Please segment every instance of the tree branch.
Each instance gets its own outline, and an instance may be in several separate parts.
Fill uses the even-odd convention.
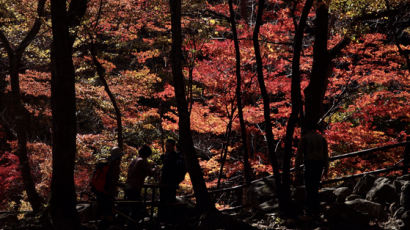
[[[12,47],[7,38],[3,32],[3,31],[0,30],[0,41],[1,41],[9,56],[13,55],[14,53],[14,51]]]
[[[341,50],[347,46],[351,41],[351,39],[347,36],[345,36],[342,40],[331,49],[329,51],[329,57],[330,59],[334,59],[336,56],[340,54]]]

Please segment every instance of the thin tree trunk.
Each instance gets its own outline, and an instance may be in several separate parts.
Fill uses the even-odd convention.
[[[291,91],[291,97],[292,109],[291,114],[288,121],[286,129],[285,143],[284,156],[284,165],[282,179],[284,189],[287,193],[286,199],[290,199],[289,185],[290,187],[290,161],[292,154],[292,146],[293,140],[294,130],[298,121],[303,115],[303,107],[301,96],[301,91],[300,62],[300,57],[302,49],[303,37],[307,19],[309,13],[313,3],[313,0],[306,0],[299,22],[295,30],[295,34],[293,48],[292,70]]]
[[[106,72],[104,68],[98,60],[96,56],[96,54],[94,45],[93,43],[90,49],[90,50],[92,57],[93,62],[96,67],[97,73],[99,77],[99,78],[103,85],[106,92],[110,99],[115,111],[117,126],[117,142],[118,146],[122,151],[123,149],[123,136],[122,117],[121,112],[119,108],[114,95],[113,95],[105,78],[105,74]]]
[[[21,56],[12,55],[9,59],[10,64],[9,69],[10,75],[14,109],[16,130],[18,143],[17,154],[15,154],[19,157],[20,165],[20,170],[21,170],[24,187],[27,193],[28,199],[32,207],[34,213],[38,212],[42,206],[42,200],[35,188],[35,184],[31,172],[27,150],[27,129],[29,122],[29,116],[28,112],[24,107],[22,103],[21,98],[19,82],[19,75],[18,70]]]
[[[183,57],[181,49],[182,45],[181,14],[181,0],[170,0],[171,21],[172,41],[171,60],[175,91],[179,120],[179,141],[181,145],[182,152],[184,153],[186,166],[190,176],[192,183],[197,203],[198,208],[204,212],[214,209],[214,205],[211,200],[206,187],[202,171],[199,164],[193,144],[192,134],[190,128],[190,117],[188,111],[188,107],[185,95],[185,86],[184,77],[182,71],[182,65],[181,61]]]
[[[19,79],[19,69],[21,62],[21,58],[27,47],[34,39],[41,27],[42,22],[40,17],[44,16],[44,10],[45,0],[39,0],[37,6],[37,11],[38,15],[32,27],[16,49],[13,48],[3,32],[0,30],[0,39],[7,52],[9,60],[9,69],[10,79],[13,98],[13,104],[14,108],[12,110],[14,114],[18,142],[17,155],[19,157],[20,165],[24,187],[27,193],[28,199],[35,213],[41,209],[43,201],[35,189],[35,184],[31,172],[27,150],[27,129],[29,121],[29,112],[24,107],[21,97]]]
[[[253,33],[253,42],[254,46],[255,56],[257,67],[257,76],[260,89],[263,100],[264,108],[265,130],[266,139],[268,147],[268,154],[273,172],[274,173],[275,183],[278,190],[280,200],[280,204],[282,207],[281,183],[279,171],[278,167],[278,163],[275,151],[274,136],[272,131],[272,127],[270,115],[270,100],[266,88],[263,73],[263,65],[260,50],[258,37],[259,35],[259,31],[262,21],[262,17],[264,9],[264,0],[259,0],[259,3],[255,27]]]
[[[230,144],[230,137],[232,129],[233,117],[234,113],[234,109],[233,107],[231,113],[229,117],[229,121],[227,126],[225,134],[226,138],[225,144],[222,149],[220,164],[220,168],[218,176],[217,185],[217,190],[220,186],[220,184],[223,172],[223,168],[226,161],[228,151],[228,147]]]
[[[52,151],[53,159],[52,163],[53,169],[51,184],[51,193],[49,205],[51,223],[54,229],[70,230],[79,229],[79,221],[76,209],[76,198],[74,182],[74,169],[76,150],[76,124],[75,73],[72,58],[72,48],[73,40],[70,35],[69,30],[69,25],[75,25],[81,18],[85,12],[87,0],[71,0],[69,12],[67,12],[66,6],[67,2],[59,0],[51,0],[51,11],[53,42],[51,48],[51,70],[52,68],[51,91],[52,125]]]
[[[243,159],[244,169],[244,174],[245,184],[249,184],[251,180],[251,168],[249,162],[249,157],[247,145],[247,139],[246,128],[243,116],[242,106],[241,85],[242,84],[240,67],[241,68],[240,60],[241,58],[238,39],[237,34],[235,18],[235,13],[234,13],[232,0],[228,0],[230,15],[231,29],[233,34],[235,50],[236,64],[236,80],[237,78],[236,94],[238,113],[240,123],[242,142]]]

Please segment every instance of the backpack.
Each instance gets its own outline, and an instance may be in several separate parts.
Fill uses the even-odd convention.
[[[177,153],[176,168],[176,176],[177,182],[178,184],[182,182],[185,178],[185,175],[187,171],[185,165],[185,161],[183,155],[182,157],[182,153]]]
[[[104,193],[105,191],[106,180],[107,176],[110,166],[109,164],[105,162],[106,163],[98,163],[92,177],[90,184],[93,192],[97,192]]]

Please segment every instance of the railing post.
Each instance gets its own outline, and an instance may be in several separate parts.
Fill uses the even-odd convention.
[[[410,165],[410,145],[409,140],[410,142],[410,136],[409,138],[408,136],[406,141],[407,141],[403,155],[403,175],[408,173],[408,169]]]

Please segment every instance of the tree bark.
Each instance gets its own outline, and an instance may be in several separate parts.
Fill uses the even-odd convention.
[[[106,92],[110,99],[115,111],[117,126],[117,142],[118,146],[121,150],[122,152],[123,148],[123,136],[122,117],[121,112],[119,108],[114,95],[113,95],[105,78],[106,72],[104,68],[98,60],[96,54],[94,45],[92,43],[90,50],[92,57],[93,62],[96,67],[97,73],[99,77],[99,78],[103,85]]]
[[[284,158],[284,165],[282,177],[282,184],[285,195],[284,199],[289,201],[290,197],[290,160],[292,155],[292,149],[294,130],[296,126],[299,119],[303,117],[303,107],[301,95],[301,90],[300,61],[300,57],[302,49],[304,31],[306,24],[307,18],[313,3],[313,0],[306,0],[301,16],[297,25],[295,29],[295,34],[293,48],[292,70],[291,89],[291,99],[292,109],[291,114],[288,121],[286,129],[285,141]]]
[[[283,207],[281,190],[281,181],[278,167],[278,163],[275,151],[274,136],[272,130],[272,125],[270,115],[270,101],[269,96],[267,92],[264,80],[263,71],[263,65],[260,50],[258,37],[259,35],[259,30],[262,23],[262,17],[264,9],[264,0],[259,0],[259,3],[255,27],[253,33],[253,41],[256,61],[257,67],[257,77],[263,100],[264,108],[265,130],[266,139],[268,147],[268,154],[274,175],[276,186],[278,190],[280,201],[280,206]]]
[[[52,163],[53,169],[51,185],[51,193],[49,205],[52,228],[65,230],[79,229],[79,221],[76,209],[76,198],[74,182],[74,169],[76,150],[76,118],[75,114],[76,110],[75,89],[75,73],[72,58],[72,48],[73,40],[70,35],[69,30],[69,26],[74,24],[68,18],[75,18],[75,20],[81,18],[84,11],[77,11],[71,10],[71,6],[76,6],[75,8],[82,8],[77,6],[82,4],[86,5],[86,0],[72,0],[70,6],[70,16],[66,8],[66,1],[56,0],[51,0],[51,11],[53,42],[51,48],[51,70],[52,68],[51,91],[52,125],[52,151],[53,159]]]
[[[230,144],[230,137],[232,130],[233,117],[235,110],[232,104],[232,108],[231,112],[228,117],[229,117],[229,121],[226,129],[225,136],[225,140],[226,138],[225,144],[222,149],[221,156],[220,164],[220,168],[218,176],[217,185],[217,190],[220,186],[220,183],[222,178],[223,170],[224,165],[226,161],[228,150],[228,148]]]
[[[243,161],[244,167],[244,179],[246,184],[249,184],[251,180],[251,168],[249,162],[249,157],[247,145],[247,139],[246,128],[243,116],[242,105],[241,86],[242,82],[241,77],[241,63],[240,65],[241,56],[239,47],[239,43],[237,35],[235,16],[232,0],[228,0],[230,15],[231,29],[233,34],[235,50],[236,66],[236,78],[237,82],[236,89],[236,94],[238,113],[240,124],[241,133],[242,141]]]
[[[177,107],[179,119],[179,141],[181,145],[182,152],[184,153],[186,166],[190,176],[192,183],[198,207],[201,211],[205,212],[214,209],[214,205],[211,200],[206,187],[202,171],[199,164],[193,144],[192,134],[190,128],[190,116],[189,116],[187,103],[185,95],[185,86],[184,77],[182,71],[182,65],[181,61],[183,57],[181,48],[182,44],[181,17],[181,0],[170,0],[171,22],[172,40],[171,61]]]
[[[313,50],[313,63],[311,76],[309,84],[305,90],[305,126],[308,125],[311,127],[316,126],[323,113],[323,101],[326,90],[327,89],[328,79],[331,69],[331,60],[327,49],[328,31],[328,7],[320,1],[319,2],[316,12],[315,27],[315,40]]]
[[[15,119],[15,124],[18,142],[18,146],[16,154],[19,158],[22,177],[25,190],[34,213],[40,211],[43,201],[35,189],[35,184],[31,172],[27,150],[27,127],[29,127],[29,113],[24,107],[21,96],[19,80],[19,68],[21,64],[21,58],[27,47],[34,39],[41,27],[42,22],[40,17],[44,16],[44,8],[45,0],[39,0],[37,6],[37,11],[38,15],[32,27],[16,49],[13,48],[3,32],[0,30],[0,40],[7,51],[9,62],[9,67],[8,71],[10,76],[10,84],[11,82],[13,108],[12,109]]]

